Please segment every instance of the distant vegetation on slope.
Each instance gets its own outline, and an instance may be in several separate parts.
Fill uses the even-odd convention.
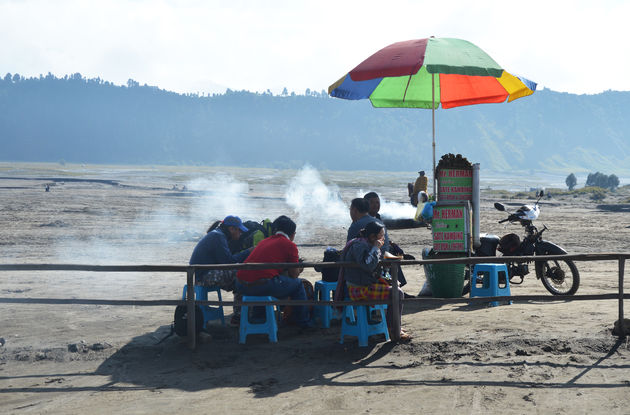
[[[401,109],[375,109],[366,101],[351,102],[331,98],[322,93],[272,95],[238,91],[212,96],[183,95],[129,81],[125,87],[98,79],[86,79],[79,74],[58,78],[52,75],[26,79],[16,74],[8,74],[0,79],[0,159],[18,161],[61,161],[84,163],[180,164],[232,165],[266,167],[298,167],[307,162],[320,169],[431,170],[431,112],[427,110]],[[482,105],[436,111],[437,158],[446,153],[460,153],[489,170],[547,171],[559,173],[601,171],[623,175],[630,175],[630,117],[625,116],[630,105],[630,92],[609,91],[596,95],[575,95],[544,90],[510,103]]]

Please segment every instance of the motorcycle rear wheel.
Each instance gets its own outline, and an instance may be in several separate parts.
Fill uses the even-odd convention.
[[[536,276],[541,280],[544,287],[553,295],[572,295],[576,293],[579,287],[580,279],[578,270],[575,264],[570,260],[550,260],[546,261],[535,261]]]

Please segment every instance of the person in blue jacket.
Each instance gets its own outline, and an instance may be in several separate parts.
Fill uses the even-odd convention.
[[[189,261],[189,265],[214,264],[227,264],[240,263],[244,261],[250,253],[253,248],[249,248],[234,254],[229,249],[228,241],[234,241],[239,239],[242,233],[249,230],[243,224],[241,219],[236,216],[229,215],[224,218],[220,225],[206,234],[196,245]],[[195,284],[200,285],[220,288],[226,291],[233,291],[236,274],[236,270],[195,270]],[[232,318],[232,323],[237,324],[240,318],[240,307],[234,307],[234,315]],[[239,300],[236,296],[234,300]]]
[[[230,215],[226,217],[217,228],[207,233],[197,244],[194,249],[189,262],[190,265],[197,264],[230,264],[243,262],[247,257],[252,249],[247,249],[234,254],[230,252],[228,240],[238,240],[243,232],[248,231],[239,217]],[[199,283],[202,276],[206,271],[199,270],[195,272],[196,282]]]
[[[437,202],[433,201],[429,202],[428,196],[424,191],[419,193],[420,202],[417,207],[417,210],[415,216],[415,220],[427,223],[431,223],[433,216],[433,209]]]

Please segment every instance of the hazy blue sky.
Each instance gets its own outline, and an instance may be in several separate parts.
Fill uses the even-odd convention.
[[[630,1],[469,1],[370,1],[316,0],[311,1],[191,0],[85,0],[0,0],[0,75],[10,72],[32,77],[50,72],[58,76],[78,72],[87,77],[99,77],[122,85],[129,79],[180,92],[215,92],[223,88],[279,91],[284,87],[302,94],[306,88],[323,90],[378,49],[397,41],[435,36],[463,38],[476,43],[511,73],[527,77],[550,89],[575,93],[595,93],[609,89],[630,91]]]

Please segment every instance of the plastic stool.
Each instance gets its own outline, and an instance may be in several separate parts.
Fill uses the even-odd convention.
[[[506,264],[495,264],[476,264],[473,268],[470,279],[470,297],[484,297],[507,296],[511,296],[508,274],[508,270]],[[489,305],[493,307],[499,305],[499,301],[491,301]],[[508,304],[512,303],[510,300]]]
[[[239,343],[245,344],[247,335],[252,334],[268,334],[269,341],[273,343],[277,343],[277,325],[276,316],[274,310],[274,305],[268,305],[264,306],[266,311],[265,316],[265,321],[261,323],[252,323],[249,319],[249,306],[242,304],[239,334]],[[276,298],[269,296],[243,296],[242,300],[243,303],[250,302],[256,302],[277,301]]]
[[[329,328],[331,319],[341,319],[342,313],[339,312],[336,307],[326,305],[328,306],[314,306],[314,316],[319,319],[322,328]],[[315,282],[314,289],[314,294],[316,301],[331,301],[333,297],[333,294],[337,286],[337,282],[328,282],[322,280]]]
[[[207,322],[213,320],[221,320],[221,324],[225,326],[223,306],[214,307],[208,306],[200,306],[202,310],[204,318],[203,327],[205,327]],[[198,285],[194,286],[195,299],[201,301],[208,301],[208,292],[212,291],[217,292],[218,300],[222,302],[221,290],[217,287],[209,287]],[[184,285],[183,291],[182,300],[186,301],[187,285]]]
[[[385,313],[386,305],[376,305],[372,306],[345,306],[342,321],[342,326],[340,342],[343,345],[345,336],[353,336],[358,338],[360,348],[368,346],[368,337],[372,335],[381,334],[385,335],[386,341],[390,340]],[[381,321],[375,322],[368,320],[369,314],[374,310],[380,311]],[[349,317],[354,318],[356,311],[356,318],[354,324]]]

